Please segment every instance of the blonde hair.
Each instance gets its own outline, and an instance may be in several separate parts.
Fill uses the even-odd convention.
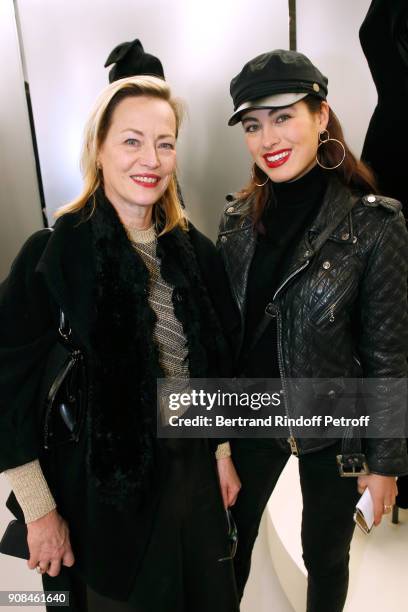
[[[122,100],[128,97],[146,96],[165,100],[171,107],[174,113],[176,121],[176,136],[177,138],[183,115],[183,109],[181,103],[172,97],[170,88],[164,80],[151,76],[144,75],[125,78],[113,82],[102,91],[97,100],[85,126],[81,158],[81,168],[83,179],[83,189],[80,195],[72,201],[59,208],[55,214],[56,218],[68,213],[74,213],[84,208],[89,199],[96,191],[101,184],[102,180],[101,172],[98,168],[97,156],[109,130],[114,110]],[[156,227],[160,227],[161,235],[178,226],[187,229],[187,223],[178,194],[176,174],[174,173],[171,177],[166,190],[160,200],[154,205],[153,216]],[[96,204],[95,197],[91,214],[94,212]]]

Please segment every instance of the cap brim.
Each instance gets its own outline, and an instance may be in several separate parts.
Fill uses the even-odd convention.
[[[230,118],[228,122],[228,126],[233,126],[239,122],[243,113],[251,109],[256,109],[280,107],[284,107],[292,105],[304,98],[310,94],[302,92],[303,93],[288,93],[276,94],[258,99],[254,101],[245,102],[239,106]]]

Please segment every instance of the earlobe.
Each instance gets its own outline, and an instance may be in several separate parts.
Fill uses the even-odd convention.
[[[329,122],[329,116],[330,108],[327,102],[326,101],[322,101],[320,112],[320,126],[319,130],[322,131],[326,129]]]

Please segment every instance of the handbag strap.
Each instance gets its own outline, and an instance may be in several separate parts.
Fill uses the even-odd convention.
[[[251,344],[245,356],[241,361],[241,370],[244,370],[250,356],[252,352],[269,325],[272,319],[274,319],[276,315],[276,308],[274,303],[269,301],[265,308],[263,317],[255,330]],[[311,255],[316,255],[321,249],[337,226],[346,218],[355,204],[359,201],[360,197],[351,197],[346,206],[345,211],[345,215],[339,220],[335,220],[325,228],[325,229],[316,239],[313,244],[313,249]]]

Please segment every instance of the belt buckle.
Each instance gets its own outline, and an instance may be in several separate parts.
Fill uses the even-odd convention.
[[[356,454],[343,455],[341,454],[336,456],[336,459],[339,471],[341,477],[357,477],[363,475],[367,475],[370,473],[369,470],[365,455],[361,453],[354,453]]]

